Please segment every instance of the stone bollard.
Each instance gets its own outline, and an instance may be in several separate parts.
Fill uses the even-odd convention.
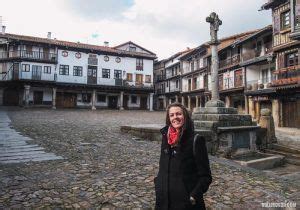
[[[266,109],[261,109],[261,115],[259,125],[262,127],[260,128],[266,129],[266,142],[262,142],[267,148],[273,143],[277,143],[277,140],[275,134],[275,129],[273,115],[272,117],[270,109]]]

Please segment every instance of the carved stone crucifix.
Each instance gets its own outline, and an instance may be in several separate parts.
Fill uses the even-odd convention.
[[[219,30],[219,26],[222,25],[222,21],[219,19],[218,15],[214,12],[213,12],[206,18],[206,22],[210,23],[210,29],[211,41],[212,43],[216,43],[218,41],[217,38],[217,31]]]

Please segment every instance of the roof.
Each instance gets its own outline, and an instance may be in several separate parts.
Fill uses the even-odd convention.
[[[144,50],[145,51],[146,51],[151,54],[156,55],[156,54],[146,49],[135,43],[131,41],[127,41],[129,42],[126,42],[122,44],[115,46],[112,48],[116,49],[120,47],[128,44],[132,44]]]
[[[251,31],[245,32],[237,34],[236,34],[226,37],[219,39],[220,43],[218,46],[218,51],[220,51],[230,46],[234,43],[243,39],[259,31],[260,30],[253,30]],[[211,51],[209,46],[209,42],[206,42],[186,53],[179,58],[183,59],[186,58],[186,57],[191,55],[201,48],[206,48],[207,50],[206,56],[204,57],[208,57],[211,55]]]
[[[190,49],[190,48],[185,49],[187,50],[180,51],[178,52],[166,59],[164,60],[166,61],[179,57],[183,56],[188,53],[194,50],[194,48]]]
[[[244,42],[250,40],[248,39],[254,38],[263,34],[263,33],[272,32],[273,28],[272,25],[269,25],[261,29],[257,30],[258,31],[246,37],[235,43],[236,44],[240,44]]]
[[[119,50],[111,47],[107,47],[103,46],[95,45],[88,44],[76,42],[72,42],[54,39],[43,38],[31,36],[20,35],[7,33],[3,34],[0,33],[0,38],[8,38],[6,39],[25,41],[39,43],[48,44],[56,46],[67,47],[81,49],[96,51],[98,51],[106,53],[111,53],[120,55],[139,56],[146,57],[151,59],[155,59],[156,55],[153,53],[150,54],[137,52],[131,52],[123,50]]]
[[[267,10],[271,8],[273,8],[277,6],[286,2],[288,0],[268,0],[268,2],[267,2],[261,6],[261,10]]]

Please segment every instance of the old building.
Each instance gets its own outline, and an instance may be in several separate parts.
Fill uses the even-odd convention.
[[[276,68],[274,72],[274,77],[270,85],[275,93],[272,102],[272,106],[273,114],[276,126],[291,127],[296,127],[300,128],[300,79],[299,56],[299,48],[300,44],[299,40],[299,10],[300,2],[295,0],[270,0],[262,6],[262,9],[269,10],[267,9],[272,9],[273,25],[273,51],[276,58]]]
[[[174,102],[181,102],[181,86],[182,88],[181,79],[182,70],[181,66],[180,57],[192,50],[188,48],[188,49],[177,53],[166,59],[159,61],[155,64],[154,71],[156,74],[156,82],[155,86],[157,87],[155,90],[155,97],[157,101],[157,110],[164,110],[170,104]]]
[[[4,105],[49,106],[54,108],[59,107],[89,107],[93,109],[100,108],[127,109],[148,109],[152,110],[153,98],[153,62],[156,57],[155,54],[132,42],[128,42],[114,47],[109,47],[107,42],[105,46],[93,45],[63,41],[51,38],[51,33],[49,33],[47,38],[43,38],[5,33],[4,28],[0,35],[0,103]]]
[[[164,110],[166,107],[166,99],[164,95],[165,91],[165,60],[161,60],[159,61],[155,61],[154,64],[154,74],[153,72],[154,80],[154,88],[155,92],[154,99],[154,105],[153,105],[156,110]]]

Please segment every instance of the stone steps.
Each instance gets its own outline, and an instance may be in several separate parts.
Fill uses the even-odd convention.
[[[298,165],[300,166],[300,154],[296,154],[280,150],[274,149],[266,149],[265,151],[269,153],[282,155],[285,156],[285,160],[286,162],[291,164]]]
[[[295,154],[299,154],[300,156],[300,149],[296,148],[289,147],[284,145],[276,144],[272,144],[272,147],[273,149],[282,151]]]

